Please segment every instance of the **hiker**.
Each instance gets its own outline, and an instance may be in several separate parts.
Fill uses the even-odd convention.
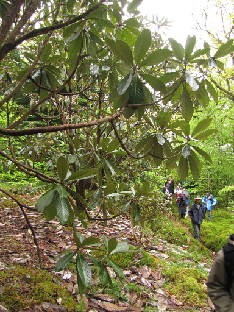
[[[171,176],[171,178],[167,178],[166,183],[165,181],[165,185],[164,187],[168,186],[168,190],[170,194],[171,198],[173,196],[174,192],[174,180]]]
[[[185,201],[186,207],[186,213],[185,217],[189,216],[188,215],[188,213],[190,205],[190,196],[188,192],[184,187],[182,190],[182,193]]]
[[[180,183],[176,186],[175,191],[176,197],[181,193],[182,189],[181,183]]]
[[[178,210],[181,218],[185,218],[186,212],[186,202],[185,197],[182,193],[181,196],[178,196],[177,199]]]
[[[165,195],[165,199],[171,199],[172,194],[170,193],[169,188],[169,183],[165,183],[165,185],[162,190],[162,191]]]
[[[169,184],[169,190],[170,194],[172,194],[173,196],[174,192],[174,179],[171,177],[168,182]]]
[[[201,202],[202,198],[199,195],[194,198],[195,203],[194,201],[193,205],[190,208],[188,212],[189,217],[190,215],[191,220],[194,230],[194,238],[198,240],[200,240],[200,226],[203,220],[204,216],[204,208]]]
[[[207,210],[208,214],[208,220],[211,221],[211,211],[213,208],[213,206],[215,206],[217,202],[216,200],[210,192],[208,192],[202,199],[202,203],[203,203],[205,210],[205,214]]]
[[[216,312],[234,312],[234,234],[229,236],[228,243],[217,253],[208,276],[207,283],[207,288],[208,294],[215,307]]]

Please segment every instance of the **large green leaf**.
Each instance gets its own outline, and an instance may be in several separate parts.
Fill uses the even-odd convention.
[[[178,168],[178,173],[180,180],[184,180],[188,175],[188,159],[183,157],[183,155],[181,155],[180,158]]]
[[[151,136],[146,136],[148,137],[142,137],[140,141],[136,144],[135,149],[136,154],[138,152],[140,152],[144,150],[145,152],[148,152],[151,148],[151,144],[147,144],[150,142],[151,142],[152,138]],[[147,147],[147,151],[145,149],[146,145]]]
[[[56,264],[54,270],[57,272],[64,270],[67,266],[72,260],[75,253],[74,251],[66,251],[65,253],[59,260]]]
[[[53,188],[49,190],[41,196],[38,200],[36,204],[36,207],[39,212],[43,212],[45,208],[49,206],[53,200],[53,199],[55,195],[55,189]]]
[[[204,85],[204,82],[201,82],[197,91],[194,92],[194,94],[199,102],[204,106],[206,107],[209,103],[210,99],[208,95],[207,91]]]
[[[70,42],[68,44],[68,55],[70,67],[70,70],[73,70],[76,65],[76,62],[77,56],[80,52],[83,46],[83,37],[81,33],[79,36]],[[89,68],[90,70],[90,67]]]
[[[112,239],[108,240],[107,246],[107,250],[109,254],[117,247],[118,243],[119,242],[115,239],[117,238],[110,238]]]
[[[135,63],[138,64],[145,56],[150,47],[151,43],[151,31],[148,29],[144,29],[139,35],[135,44],[134,55],[135,59]]]
[[[63,36],[64,38],[68,43],[74,40],[79,36],[81,32],[84,28],[86,22],[84,21],[74,23],[73,24],[66,27],[63,32]]]
[[[46,45],[41,56],[41,61],[44,62],[48,61],[49,57],[51,56],[52,50],[52,45],[50,43],[46,44]]]
[[[154,161],[155,165],[159,166],[162,163],[163,159],[163,146],[157,142],[157,141],[156,137],[152,145],[152,147],[150,151],[150,155],[154,158]]]
[[[141,81],[137,75],[134,75],[132,79],[132,81],[129,88],[129,95],[128,104],[140,104],[144,103],[144,98],[145,100],[143,87],[144,85],[142,81]]]
[[[108,45],[112,52],[117,56],[119,56],[118,49],[117,51],[116,45],[116,41],[114,41],[114,40],[107,37],[105,40],[107,45]]]
[[[217,104],[218,102],[218,94],[215,88],[212,83],[210,83],[207,79],[206,81],[207,89],[209,93],[212,97]]]
[[[203,49],[199,49],[194,52],[192,56],[191,54],[190,60],[195,59],[201,56],[206,54],[210,51],[210,47],[207,47]]]
[[[101,243],[99,238],[92,236],[85,238],[82,243],[82,247],[91,246],[99,246]]]
[[[132,117],[132,115],[134,115],[136,110],[131,107],[127,107],[124,109],[124,113],[123,113],[125,118],[130,119],[128,118]]]
[[[87,287],[91,284],[91,280],[92,276],[91,269],[88,263],[82,254],[77,254],[76,264],[77,274],[77,279],[79,288],[79,292],[81,296],[82,295]]]
[[[74,216],[73,217],[73,212],[71,208],[70,204],[67,198],[61,197],[59,195],[56,195],[56,202],[57,216],[59,220],[62,225],[69,224],[67,225],[72,225]]]
[[[175,71],[177,72],[170,72],[163,74],[158,77],[160,80],[161,81],[165,84],[171,81],[174,81],[175,79],[180,77],[181,76],[181,72],[179,71]]]
[[[125,93],[119,96],[118,94],[112,99],[113,103],[113,107],[116,109],[121,108],[126,106],[128,101],[129,95],[129,91],[127,91],[129,90],[125,91]],[[127,88],[127,85],[126,86]]]
[[[212,118],[207,118],[205,119],[204,119],[198,122],[194,129],[195,130],[193,130],[191,135],[194,136],[198,133],[202,132],[203,131],[207,128],[208,128],[212,120]]]
[[[234,50],[234,40],[232,39],[229,40],[225,43],[221,44],[221,45],[218,49],[214,56],[214,58],[224,57],[225,56],[233,52]]]
[[[110,141],[109,142],[108,146],[106,147],[106,151],[111,152],[115,151],[115,150],[119,149],[120,146],[119,141],[116,137],[115,139],[113,139]]]
[[[60,180],[62,181],[66,178],[69,166],[69,163],[67,157],[61,156],[57,159],[57,169]]]
[[[129,251],[129,244],[126,242],[118,242],[116,246],[110,253],[111,254],[113,254],[125,252]]]
[[[53,220],[55,217],[57,212],[56,207],[56,196],[54,196],[52,202],[43,210],[43,214],[47,221]]]
[[[188,158],[190,169],[192,174],[195,181],[199,179],[201,168],[201,164],[199,159],[195,152],[191,150],[191,153],[189,157]]]
[[[73,232],[73,236],[76,244],[79,249],[81,247],[83,242],[85,238],[80,232],[77,232],[74,228]]]
[[[116,49],[120,58],[128,65],[131,66],[133,66],[133,57],[131,49],[127,43],[121,40],[117,40],[116,43]]]
[[[68,195],[68,193],[66,189],[60,185],[57,185],[55,189],[56,189],[57,193],[58,192],[60,197],[67,197]]]
[[[183,91],[181,98],[182,114],[182,115],[185,120],[186,121],[190,121],[193,115],[194,110],[193,103],[190,97],[190,95],[186,88],[184,86]]]
[[[121,80],[119,84],[117,89],[117,93],[120,95],[122,95],[126,92],[130,85],[132,81],[132,74],[130,74],[128,75]]]
[[[163,153],[165,156],[165,158],[170,158],[172,155],[172,147],[170,143],[171,142],[166,141],[164,145],[163,146]]]
[[[207,137],[211,136],[212,134],[217,133],[217,129],[209,129],[203,132],[200,132],[193,137],[198,140],[202,140],[207,139]]]
[[[98,169],[96,168],[91,168],[87,169],[81,169],[77,171],[72,174],[71,175],[67,180],[69,181],[72,180],[81,180],[90,178],[96,176],[98,172]]]
[[[146,56],[143,60],[140,65],[143,66],[153,66],[158,64],[164,61],[170,57],[172,53],[171,52],[169,49],[159,49],[157,50],[152,52]]]
[[[145,74],[141,73],[142,78],[156,91],[158,91],[165,92],[166,88],[163,82],[159,79],[154,76],[149,74]]]
[[[205,159],[210,163],[212,163],[212,161],[211,157],[207,152],[196,146],[193,146],[194,149]]]
[[[184,56],[185,52],[183,46],[175,40],[173,38],[169,38],[169,41],[171,45],[173,53],[177,60],[182,61],[184,60]]]
[[[100,281],[102,284],[103,285],[108,285],[112,286],[112,281],[109,273],[107,269],[103,263],[101,262],[98,263],[99,271]]]
[[[191,36],[193,37],[188,36],[186,41],[185,50],[185,60],[188,61],[191,59],[191,56],[196,43],[196,38],[195,36]]]

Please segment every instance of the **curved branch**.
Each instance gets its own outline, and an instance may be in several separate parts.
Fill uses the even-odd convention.
[[[0,50],[0,60],[2,60],[8,53],[14,49],[24,41],[27,40],[31,39],[44,34],[48,34],[49,32],[61,29],[72,24],[85,18],[91,13],[95,11],[98,7],[107,1],[108,0],[101,0],[101,1],[91,8],[82,14],[70,20],[63,23],[57,23],[53,25],[46,27],[38,29],[34,29],[34,30],[24,35],[13,42],[7,42],[3,45],[2,46]]]
[[[24,26],[30,18],[35,11],[40,1],[41,0],[32,0],[28,3],[25,3],[26,8],[25,9],[23,14],[20,19],[17,23],[15,27],[10,33],[7,38],[7,41],[10,42],[12,41],[19,35],[20,31]]]
[[[115,133],[116,137],[118,140],[120,144],[123,149],[127,154],[128,155],[133,158],[136,159],[140,159],[144,158],[147,154],[140,156],[136,156],[131,153],[124,144],[122,140],[119,135],[115,125],[113,121],[111,121],[112,126]]]
[[[218,89],[224,93],[227,97],[233,101],[234,101],[234,94],[221,86],[221,85],[217,83],[214,79],[210,77],[211,80]]]
[[[59,183],[59,181],[52,177],[47,176],[44,174],[32,168],[21,163],[15,159],[7,155],[5,152],[1,151],[0,150],[0,155],[5,158],[9,160],[13,163],[22,171],[23,171],[28,174],[33,173],[34,173],[34,177],[36,177],[41,180],[45,182],[54,183]]]
[[[107,117],[87,122],[83,122],[78,124],[67,124],[56,126],[38,127],[34,128],[14,130],[15,129],[0,129],[0,134],[3,135],[16,137],[21,136],[34,135],[40,133],[47,133],[63,131],[67,130],[85,128],[89,128],[98,125],[100,125],[106,122],[110,122],[120,117],[121,113],[117,113],[117,114]]]
[[[7,15],[3,18],[2,23],[0,27],[0,45],[3,43],[6,38],[9,31],[18,15],[20,11],[21,6],[24,1],[25,0],[14,0],[8,10]]]

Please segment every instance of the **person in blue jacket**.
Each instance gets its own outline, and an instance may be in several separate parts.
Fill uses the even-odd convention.
[[[215,206],[217,202],[216,200],[210,192],[209,192],[202,198],[202,202],[204,206],[205,212],[207,211],[208,213],[208,219],[210,222],[211,218],[211,211],[213,208],[213,206]]]

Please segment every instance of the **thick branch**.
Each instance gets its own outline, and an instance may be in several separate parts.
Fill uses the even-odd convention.
[[[26,2],[26,8],[23,15],[20,20],[12,31],[7,38],[7,41],[10,42],[14,40],[19,34],[21,30],[30,18],[35,11],[39,3],[39,0],[32,0],[27,4]]]
[[[7,36],[8,33],[18,15],[20,11],[21,6],[24,1],[25,0],[14,0],[13,2],[12,0],[12,4],[9,8],[7,14],[3,19],[2,24],[0,28],[0,46],[4,41]]]
[[[106,0],[101,0],[101,1],[91,8],[82,14],[70,20],[63,23],[57,23],[48,27],[41,28],[39,29],[35,29],[32,31],[19,38],[13,42],[7,42],[1,47],[0,52],[0,60],[2,60],[8,53],[14,49],[24,41],[27,40],[46,34],[52,31],[58,30],[70,25],[85,18],[91,13],[95,11],[100,5],[106,2]]]
[[[120,117],[120,113],[107,117],[98,119],[93,121],[85,122],[77,124],[66,124],[57,126],[39,127],[28,129],[21,129],[17,130],[11,129],[0,129],[0,134],[10,136],[15,136],[13,137],[19,136],[23,136],[34,135],[40,133],[48,133],[62,131],[74,129],[87,128],[102,124],[106,122],[110,122]]]

